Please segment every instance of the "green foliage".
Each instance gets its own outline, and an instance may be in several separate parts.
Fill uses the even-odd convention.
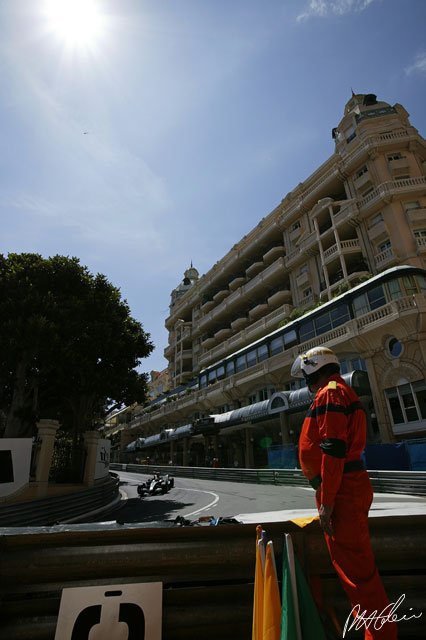
[[[37,254],[9,254],[8,258],[0,254],[0,311],[2,319],[2,331],[0,337],[0,373],[3,383],[0,392],[0,407],[7,415],[6,437],[18,437],[31,435],[36,420],[41,417],[58,419],[64,427],[73,430],[75,439],[78,432],[94,427],[111,407],[145,401],[147,386],[147,376],[136,371],[142,357],[148,356],[153,347],[141,324],[132,318],[127,303],[121,299],[120,291],[101,274],[93,275],[73,257],[56,256],[46,259]]]
[[[315,309],[323,304],[323,302],[319,301],[309,307],[295,307],[286,318],[279,322],[278,327],[279,328],[286,326],[289,323],[306,314]]]

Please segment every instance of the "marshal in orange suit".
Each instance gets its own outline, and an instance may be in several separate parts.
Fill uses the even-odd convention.
[[[376,566],[370,542],[368,523],[368,514],[373,496],[371,482],[360,457],[366,443],[366,418],[358,397],[352,388],[347,385],[340,375],[340,368],[337,356],[328,347],[317,347],[296,358],[291,372],[294,377],[304,377],[311,392],[316,395],[304,421],[299,441],[299,460],[305,476],[316,491],[316,497],[321,527],[324,533],[332,562],[352,605],[366,621],[360,628],[365,627],[365,640],[396,640],[397,628],[394,622],[385,621],[389,603]],[[383,611],[385,618],[378,618]],[[368,622],[370,616],[374,619]]]

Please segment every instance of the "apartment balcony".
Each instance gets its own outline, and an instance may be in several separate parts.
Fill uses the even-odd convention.
[[[247,316],[247,314],[240,314],[233,319],[230,325],[233,331],[238,331],[246,327],[249,322],[249,320]]]
[[[409,219],[410,225],[416,225],[418,229],[420,224],[423,229],[426,225],[426,208],[418,208],[414,209],[409,209],[406,213]]]
[[[251,297],[255,296],[256,292],[264,288],[269,285],[270,286],[282,280],[285,271],[286,271],[283,257],[279,258],[246,284],[243,289],[245,297],[247,295]]]
[[[380,221],[368,229],[368,236],[369,240],[374,242],[375,241],[379,238],[383,236],[383,237],[388,235],[385,225],[383,221]]]
[[[216,342],[214,335],[211,333],[207,334],[205,334],[201,339],[201,343],[202,347],[208,349],[212,347]]]
[[[226,289],[222,289],[217,292],[213,297],[214,302],[218,304],[219,303],[223,300],[229,295],[229,291],[227,287]]]
[[[370,173],[368,171],[364,173],[359,177],[354,180],[354,184],[357,190],[365,190],[368,186],[372,185],[372,182]]]
[[[307,296],[306,296],[301,300],[299,302],[298,306],[303,308],[307,308],[310,307],[318,301],[318,296],[313,293]]]
[[[348,223],[354,226],[358,226],[359,214],[359,210],[354,199],[350,201],[344,202],[339,211],[333,215],[334,223],[335,227],[338,227],[344,224]]]
[[[426,176],[422,176],[413,178],[397,179],[385,182],[381,184],[364,198],[360,200],[359,205],[360,210],[366,211],[374,206],[379,202],[386,197],[394,195],[406,195],[413,198],[423,196],[426,185]]]
[[[229,290],[234,291],[244,284],[246,281],[246,277],[241,275],[238,275],[233,278],[228,284]]]
[[[263,260],[257,260],[251,264],[246,270],[246,276],[249,278],[254,278],[259,272],[263,270],[264,266]]]
[[[276,329],[280,321],[287,317],[293,309],[293,305],[285,304],[259,319],[218,345],[203,353],[199,358],[199,366],[204,367],[234,352],[266,334],[274,329]]]
[[[268,248],[263,256],[263,264],[268,265],[275,261],[278,258],[285,255],[285,250],[284,246],[280,243],[276,243],[275,245]]]
[[[392,247],[375,255],[374,258],[376,266],[381,270],[388,267],[393,263],[397,262],[397,259],[393,252]]]
[[[182,360],[192,360],[192,353],[193,355],[192,349],[185,349],[181,351],[180,354],[178,352],[178,359],[180,356]]]
[[[215,303],[213,299],[211,298],[206,300],[202,303],[200,310],[204,313],[206,313],[212,309],[215,305]]]
[[[175,345],[174,341],[173,343],[169,344],[164,350],[164,357],[167,359],[174,353]]]
[[[406,174],[409,170],[409,161],[407,157],[387,161],[392,176],[398,176],[396,175]]]
[[[286,289],[280,289],[272,293],[268,296],[267,301],[269,308],[275,308],[279,306],[285,302],[290,302],[292,298],[290,290]]]
[[[426,253],[426,237],[416,237],[416,241],[418,252],[419,253]]]
[[[358,239],[349,239],[351,240],[340,241],[340,254],[360,253],[361,251],[360,245]],[[337,255],[339,255],[339,245],[334,245],[328,248],[324,253],[324,263],[326,264],[333,261]]]
[[[308,271],[304,271],[303,273],[299,274],[296,278],[296,282],[297,286],[301,287],[307,284],[309,284],[309,275]]]
[[[228,327],[223,327],[218,330],[214,335],[216,342],[222,342],[222,341],[227,339],[232,333],[231,327],[227,326]]]
[[[268,305],[265,300],[265,302],[261,302],[257,304],[251,309],[250,308],[249,315],[250,319],[255,320],[263,316],[268,313],[269,309]]]
[[[313,256],[319,253],[318,239],[316,231],[306,234],[299,244],[299,250],[301,253]]]
[[[287,269],[287,270],[291,270],[299,263],[306,258],[299,247],[297,247],[297,248],[287,255],[285,259],[285,265]]]
[[[291,243],[293,243],[301,236],[302,232],[303,231],[301,226],[299,226],[289,232],[288,236]]]

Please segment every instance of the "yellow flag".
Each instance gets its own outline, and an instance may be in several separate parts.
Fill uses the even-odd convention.
[[[278,585],[273,545],[272,541],[268,541],[266,551],[264,581],[263,620],[263,633],[262,640],[280,640],[281,612],[281,604]]]
[[[260,524],[256,529],[256,558],[255,573],[254,592],[253,611],[252,634],[252,640],[263,640],[263,626],[264,574],[264,557],[262,557],[264,550],[263,541],[262,537],[264,533]]]

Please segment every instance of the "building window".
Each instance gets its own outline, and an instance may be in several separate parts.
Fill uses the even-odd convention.
[[[389,249],[391,249],[392,245],[391,241],[389,239],[387,240],[378,246],[379,252],[384,252],[388,250]]]
[[[272,339],[270,343],[270,352],[271,356],[275,355],[282,352],[283,350],[283,345],[282,336]]]
[[[391,337],[387,342],[387,350],[390,356],[394,358],[398,358],[401,354],[403,349],[402,345],[395,337]]]
[[[409,201],[411,202],[407,202],[403,203],[403,204],[405,211],[413,210],[422,208],[422,207],[419,201]]]
[[[387,156],[388,160],[389,161],[398,160],[403,158],[403,156],[399,152]]]
[[[394,176],[394,179],[397,181],[401,180],[408,179],[410,178],[410,174],[403,174],[405,175],[400,175]]]
[[[233,375],[235,372],[235,365],[234,361],[231,361],[226,364],[226,375],[229,376]]]
[[[380,212],[378,213],[370,219],[368,229],[370,229],[374,227],[376,225],[383,221],[383,217],[382,212]]]
[[[354,126],[350,126],[349,128],[345,130],[345,134],[346,140],[347,143],[351,142],[356,136],[357,135]]]
[[[256,394],[255,394],[248,396],[248,405],[251,405],[256,403],[257,399]]]
[[[310,287],[303,291],[303,297],[306,298],[312,295],[312,288]]]
[[[366,191],[362,192],[361,196],[364,197],[365,197],[373,191],[374,191],[374,187],[372,186],[370,186]]]
[[[356,177],[359,178],[364,174],[368,172],[368,169],[366,165],[365,165],[357,172]]]
[[[411,383],[407,383],[385,390],[394,425],[399,424],[411,423],[426,419],[426,386],[425,381],[421,380]]]
[[[246,360],[245,355],[241,355],[243,356],[239,356],[236,361],[236,372],[240,372],[246,369]]]
[[[367,313],[386,304],[387,302],[384,290],[382,286],[379,286],[372,289],[365,294],[358,296],[353,299],[353,309],[355,317],[358,317]]]
[[[301,227],[301,223],[300,221],[296,221],[293,225],[291,229],[291,231],[294,231],[300,228]]]
[[[263,401],[268,399],[269,396],[267,387],[263,389],[261,389],[258,394],[259,396],[259,401]]]
[[[247,367],[250,367],[255,365],[257,361],[256,352],[256,350],[253,350],[248,353],[247,354]]]
[[[309,265],[305,264],[301,266],[299,274],[302,275],[303,273],[307,273],[308,271],[308,266]]]
[[[263,345],[257,348],[257,356],[258,362],[261,362],[265,360],[269,357],[268,354],[268,349],[267,345]]]
[[[414,233],[415,237],[418,238],[426,238],[426,229],[422,230],[416,230]]]

